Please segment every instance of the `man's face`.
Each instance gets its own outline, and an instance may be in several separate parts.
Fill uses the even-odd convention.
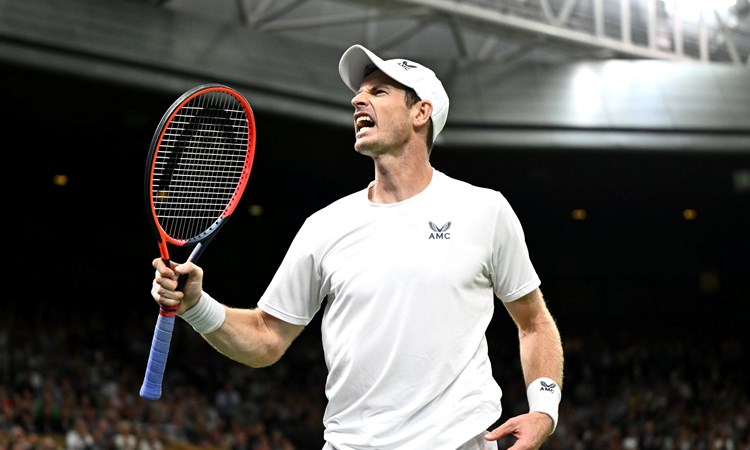
[[[355,109],[354,119],[355,135],[355,150],[363,154],[374,156],[386,153],[399,152],[406,142],[411,138],[414,131],[412,125],[411,109],[406,106],[406,94],[403,86],[378,70],[370,74],[363,80],[357,93],[351,101]]]

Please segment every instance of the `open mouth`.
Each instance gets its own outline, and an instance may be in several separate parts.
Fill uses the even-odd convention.
[[[356,131],[359,132],[366,129],[374,127],[374,122],[371,117],[366,115],[362,115],[357,117],[355,122],[356,126]]]

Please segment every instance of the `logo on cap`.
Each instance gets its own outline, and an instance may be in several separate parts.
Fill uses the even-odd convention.
[[[409,65],[408,61],[404,60],[398,65],[401,67],[408,71],[408,70],[417,68],[417,66],[415,65]]]

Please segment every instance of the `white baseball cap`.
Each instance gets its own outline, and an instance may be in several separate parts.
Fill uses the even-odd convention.
[[[413,89],[421,99],[431,101],[433,108],[431,116],[433,124],[433,143],[446,123],[449,107],[449,98],[441,82],[432,70],[416,62],[401,58],[388,60],[382,59],[366,48],[361,45],[353,45],[344,52],[339,63],[339,73],[343,81],[352,91],[356,93],[365,77],[377,68],[394,80]]]

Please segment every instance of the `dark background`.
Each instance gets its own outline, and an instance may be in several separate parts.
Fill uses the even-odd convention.
[[[0,449],[15,422],[46,434],[50,429],[24,422],[49,406],[47,393],[66,389],[74,414],[89,414],[89,426],[111,412],[112,390],[117,390],[115,419],[190,435],[194,445],[216,436],[200,425],[218,404],[212,396],[230,379],[244,396],[235,422],[244,427],[260,417],[269,429],[281,429],[302,450],[321,449],[324,376],[317,317],[280,362],[267,369],[249,369],[220,356],[181,320],[176,322],[161,401],[147,402],[138,397],[158,309],[149,293],[157,250],[144,199],[144,170],[151,137],[165,110],[192,82],[223,82],[249,93],[258,124],[257,154],[250,183],[238,211],[201,258],[208,292],[231,306],[252,307],[262,293],[305,217],[343,195],[364,188],[373,176],[372,161],[353,152],[353,129],[325,124],[346,116],[346,95],[334,71],[345,42],[369,42],[392,55],[396,50],[439,62],[453,99],[449,131],[433,153],[433,166],[451,176],[503,192],[520,216],[543,290],[562,333],[567,363],[558,430],[544,449],[621,448],[625,433],[648,434],[649,423],[678,447],[710,448],[724,432],[736,433],[736,447],[750,446],[750,429],[734,418],[747,414],[748,284],[750,277],[750,142],[747,125],[747,78],[742,68],[722,67],[733,42],[740,60],[747,61],[747,26],[707,29],[708,64],[617,63],[614,59],[634,57],[601,40],[582,47],[547,34],[528,33],[446,12],[446,6],[411,9],[405,2],[345,2],[333,8],[313,2],[77,1],[0,1],[0,96],[5,199],[5,288],[0,313]],[[519,364],[517,330],[500,306],[487,334],[494,371],[503,391],[503,419],[528,410]],[[650,18],[631,1],[634,46],[647,42]],[[599,95],[606,106],[597,116],[578,115],[583,94]],[[587,2],[579,2],[566,24],[587,26]],[[698,49],[695,24],[685,24],[685,51]],[[619,34],[617,10],[605,8],[609,33]],[[482,141],[482,147],[450,147],[452,142]],[[573,208],[586,208],[586,221],[572,220]],[[515,11],[538,9],[532,2],[518,2]],[[296,18],[324,26],[295,28]],[[686,207],[697,210],[696,220],[683,220]],[[534,143],[538,131],[539,145],[510,146],[517,139]],[[249,215],[252,205],[261,205],[264,215]],[[68,177],[64,187],[52,183],[60,174]],[[58,434],[69,429],[70,421],[58,425]]]
[[[530,252],[542,280],[542,288],[563,335],[569,366],[566,379],[574,388],[583,377],[581,361],[598,356],[590,348],[627,349],[630,342],[669,346],[679,339],[699,340],[703,356],[727,341],[746,340],[750,239],[750,192],[737,189],[732,176],[739,169],[750,170],[750,153],[653,149],[638,151],[591,147],[581,150],[538,148],[437,148],[432,153],[433,166],[451,176],[504,192],[523,223]],[[5,111],[3,119],[5,159],[7,264],[10,268],[5,298],[0,305],[0,322],[12,329],[10,348],[40,345],[12,338],[20,331],[55,341],[72,354],[104,350],[106,360],[126,360],[123,372],[134,386],[140,383],[158,310],[149,293],[153,274],[150,262],[159,255],[147,214],[144,193],[144,170],[154,128],[175,98],[159,92],[15,66],[3,66],[0,95]],[[237,212],[201,257],[200,264],[206,271],[205,288],[215,297],[232,306],[252,307],[265,289],[299,226],[308,215],[340,197],[366,186],[373,176],[372,162],[354,152],[352,130],[255,111],[257,134],[256,156],[249,184]],[[165,378],[165,396],[176,395],[176,383],[187,380],[204,392],[212,392],[238,369],[216,353],[181,321],[177,322]],[[281,364],[265,371],[247,371],[255,384],[267,376],[322,396],[323,367],[318,332],[319,316],[293,345]],[[515,327],[500,307],[487,334],[495,365],[502,378],[508,414],[526,407],[523,392],[514,387],[520,378]],[[310,428],[290,435],[300,448],[321,448],[319,420]],[[688,222],[681,216],[685,207],[697,210],[697,219]],[[587,220],[572,220],[573,208],[586,208]],[[69,184],[59,187],[52,182],[56,175],[67,174]],[[251,205],[262,205],[264,215],[249,215]],[[51,347],[47,369],[53,370],[56,347]],[[14,379],[12,364],[1,375]],[[311,406],[320,414],[323,402]],[[62,336],[52,330],[67,329]]]
[[[638,331],[679,323],[687,327],[714,323],[722,329],[745,319],[740,307],[747,298],[747,280],[750,273],[750,192],[734,188],[733,171],[750,168],[750,153],[705,151],[585,149],[579,151],[524,148],[441,149],[438,144],[432,155],[433,166],[449,175],[504,192],[523,222],[532,257],[543,281],[543,289],[563,330],[589,327],[600,321],[626,324],[634,320],[643,325]],[[175,99],[158,92],[11,66],[3,67],[2,99],[5,109],[6,182],[12,191],[9,215],[13,284],[71,307],[154,310],[148,291],[152,274],[150,261],[159,254],[146,214],[143,183],[146,158],[152,135],[163,113]],[[248,187],[237,213],[202,257],[209,290],[238,305],[253,306],[275,270],[293,236],[307,215],[345,194],[363,188],[373,177],[371,161],[353,151],[353,131],[255,111],[257,130],[256,158]],[[587,220],[575,221],[571,215],[573,208],[586,208]],[[684,208],[695,208],[698,218],[689,222],[681,216]],[[56,174],[68,175],[67,186],[55,186],[52,181]],[[246,211],[254,204],[263,206],[264,215],[253,217]],[[22,296],[5,302],[27,304]]]

